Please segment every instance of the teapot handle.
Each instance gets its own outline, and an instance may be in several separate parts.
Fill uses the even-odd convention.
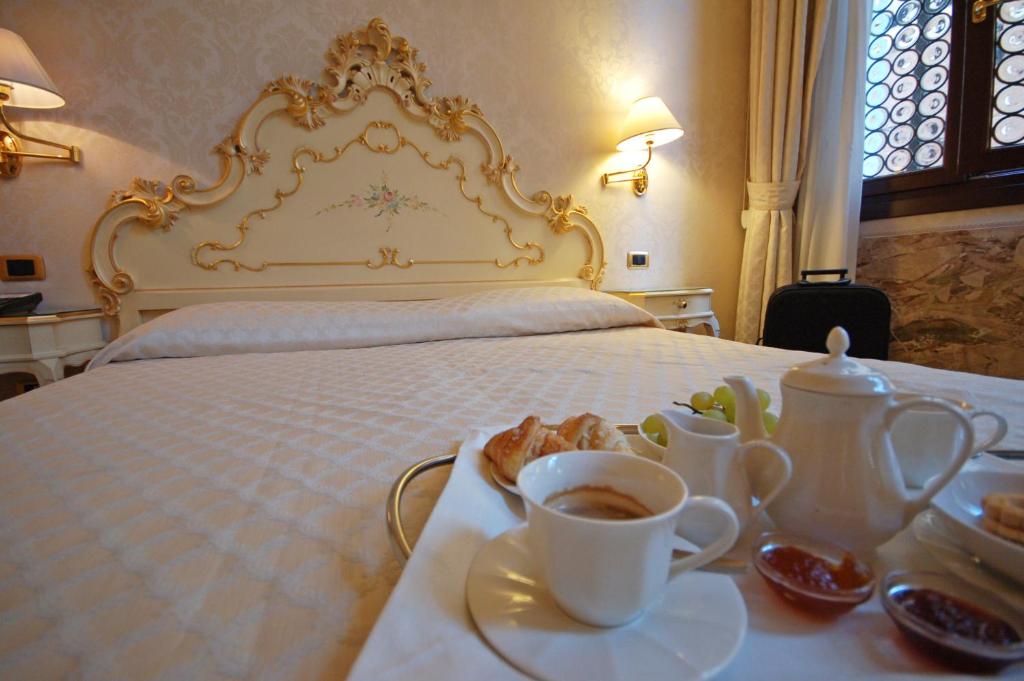
[[[767,440],[753,440],[740,446],[738,453],[749,482],[751,490],[758,498],[758,503],[753,505],[751,509],[751,518],[756,517],[781,491],[789,481],[792,475],[792,464],[790,458],[782,448]],[[749,463],[750,457],[759,450],[766,452],[775,460],[775,465],[770,467],[764,476],[753,476]],[[768,490],[761,489],[769,486]]]
[[[942,473],[931,478],[917,494],[908,494],[904,490],[904,498],[908,503],[905,516],[908,520],[924,509],[931,498],[955,476],[972,453],[973,447],[973,426],[970,419],[965,412],[953,403],[939,398],[922,396],[900,401],[888,407],[884,419],[886,435],[890,436],[896,419],[902,412],[921,406],[930,407],[947,411],[955,417],[966,436],[962,437],[955,457]],[[899,484],[906,490],[898,464],[896,468],[900,475]]]

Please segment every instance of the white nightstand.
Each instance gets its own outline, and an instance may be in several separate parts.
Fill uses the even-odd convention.
[[[0,373],[26,372],[35,376],[41,386],[64,378],[64,366],[77,366],[88,361],[106,344],[103,335],[102,312],[96,309],[38,313],[14,317],[0,317]]]
[[[710,330],[713,335],[717,337],[721,334],[719,324],[711,306],[712,288],[682,288],[681,289],[642,291],[608,291],[608,293],[624,299],[650,312],[670,330],[689,331],[698,327]]]

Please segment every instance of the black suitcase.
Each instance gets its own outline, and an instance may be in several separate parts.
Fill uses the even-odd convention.
[[[851,340],[850,356],[865,358],[887,359],[890,338],[891,304],[885,293],[876,287],[852,283],[846,276],[847,269],[801,271],[801,280],[797,283],[777,288],[771,296],[766,309],[763,337],[763,345],[780,348],[826,353],[826,337],[833,327],[842,326],[848,333]],[[838,281],[811,282],[807,280],[808,275],[832,275],[839,275]]]

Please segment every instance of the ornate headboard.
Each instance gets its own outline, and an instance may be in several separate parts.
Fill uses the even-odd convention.
[[[429,97],[426,68],[406,39],[392,35],[384,21],[376,17],[363,29],[335,38],[327,54],[326,83],[287,76],[271,82],[242,116],[233,132],[214,148],[221,158],[221,177],[211,186],[200,186],[191,176],[177,176],[168,184],[136,178],[130,190],[116,192],[92,231],[90,275],[106,314],[118,316],[120,333],[161,312],[192,303],[250,299],[368,299],[385,300],[433,298],[483,288],[532,285],[568,285],[598,288],[605,266],[603,243],[597,227],[573,198],[541,191],[525,197],[516,183],[517,167],[477,105],[463,97]]]

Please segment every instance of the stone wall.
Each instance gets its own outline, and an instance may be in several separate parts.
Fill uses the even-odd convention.
[[[1024,224],[1013,227],[1008,226],[861,238],[858,260],[858,282],[878,286],[890,296],[893,307],[893,333],[896,338],[890,348],[890,359],[955,370],[1020,379],[1024,377],[1024,228]]]

